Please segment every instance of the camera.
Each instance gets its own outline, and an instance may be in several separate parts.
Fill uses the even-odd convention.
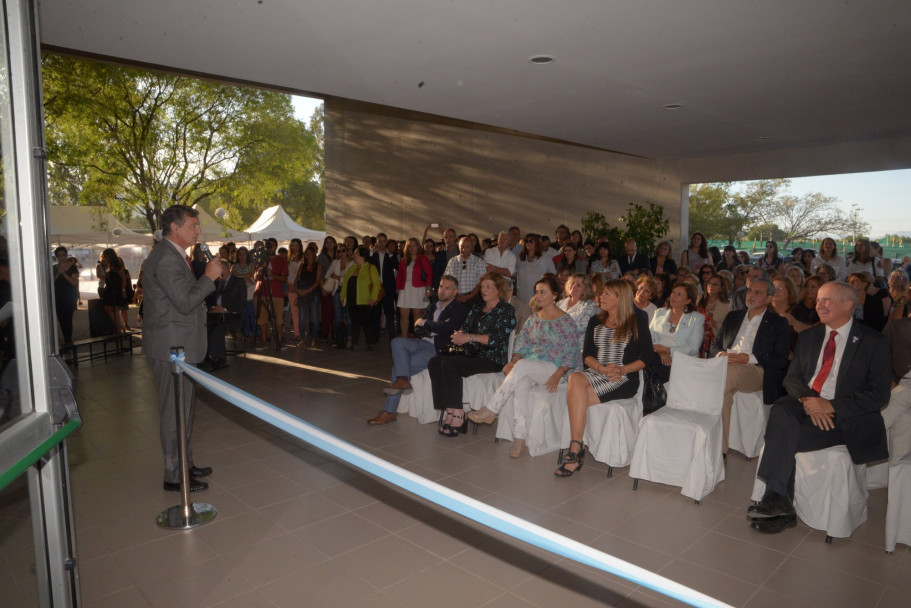
[[[267,264],[269,260],[269,255],[265,245],[261,245],[255,248],[250,252],[250,256],[253,264],[257,266],[261,266]]]

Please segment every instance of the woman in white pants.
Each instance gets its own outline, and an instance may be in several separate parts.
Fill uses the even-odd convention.
[[[526,322],[516,340],[512,360],[502,368],[507,376],[486,407],[468,414],[469,419],[479,424],[488,424],[495,421],[500,410],[510,397],[514,397],[513,418],[512,422],[514,440],[510,453],[510,457],[519,457],[524,450],[527,431],[526,420],[529,391],[536,386],[544,385],[550,393],[555,392],[561,379],[579,363],[580,349],[578,333],[572,317],[557,307],[556,302],[559,292],[559,286],[553,275],[545,275],[535,285],[534,305],[537,310]]]

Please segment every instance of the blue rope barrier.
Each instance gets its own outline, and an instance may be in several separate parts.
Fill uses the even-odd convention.
[[[597,550],[452,490],[385,461],[330,434],[226,382],[188,364],[180,357],[172,357],[182,371],[199,385],[232,404],[270,424],[366,472],[447,509],[531,545],[604,571],[698,608],[731,608],[729,605],[650,571]]]

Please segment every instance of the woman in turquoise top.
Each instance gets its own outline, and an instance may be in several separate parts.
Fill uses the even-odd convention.
[[[495,420],[500,410],[510,397],[514,396],[512,421],[514,440],[509,456],[518,458],[524,449],[527,430],[526,416],[530,389],[542,385],[551,393],[555,392],[560,381],[578,362],[580,350],[578,333],[572,317],[558,308],[556,302],[559,292],[559,286],[553,275],[545,275],[535,285],[534,302],[538,310],[525,323],[515,342],[512,360],[502,368],[507,376],[486,407],[468,414],[469,419],[477,423],[489,424]]]

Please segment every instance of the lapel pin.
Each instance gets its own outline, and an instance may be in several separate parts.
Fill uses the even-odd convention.
[[[853,336],[852,339],[852,344],[854,344],[858,342],[859,341],[859,337],[857,336]]]

